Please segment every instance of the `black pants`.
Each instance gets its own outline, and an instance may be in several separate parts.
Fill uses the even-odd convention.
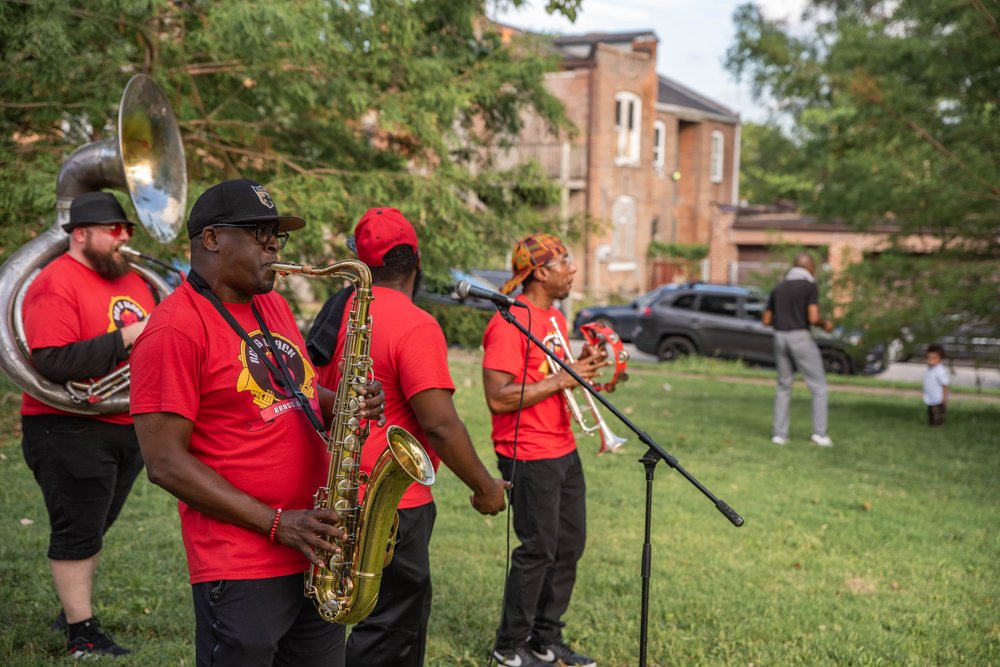
[[[83,416],[35,415],[22,417],[22,450],[26,461],[42,491],[50,522],[49,559],[63,561],[86,560],[101,551],[103,536],[116,520],[138,475],[144,466],[134,428],[131,424],[114,424]]]
[[[503,617],[497,638],[497,648],[508,649],[524,643],[529,635],[543,644],[561,640],[562,616],[568,607],[575,581],[577,563],[583,553],[586,539],[585,483],[582,465],[577,450],[561,458],[532,461],[516,461],[499,455],[498,466],[503,477],[513,483],[510,493],[515,532],[521,543],[513,552],[510,572],[507,581]]]
[[[196,622],[196,663],[198,667],[344,667],[344,626],[328,623],[321,618],[310,599],[303,594],[303,573],[280,577],[251,580],[223,580],[193,584],[192,589]]]
[[[399,510],[399,523],[393,559],[383,572],[378,601],[372,613],[352,628],[347,644],[347,666],[352,667],[420,667],[424,661],[428,623],[431,611],[432,593],[428,547],[436,516],[436,507],[433,502],[416,508]]]
[[[937,405],[927,405],[928,410],[929,426],[941,426],[944,424],[946,411],[946,404],[942,403]]]

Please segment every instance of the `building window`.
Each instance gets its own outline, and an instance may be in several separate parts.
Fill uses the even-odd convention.
[[[615,96],[616,110],[616,123],[615,127],[616,137],[616,150],[615,165],[623,165],[638,166],[640,159],[641,120],[642,116],[641,101],[636,94],[625,92],[620,92]]]
[[[715,183],[721,183],[723,179],[724,153],[724,136],[722,132],[716,130],[711,133],[710,180]]]
[[[654,171],[658,174],[662,174],[664,170],[665,160],[665,142],[666,134],[665,123],[662,121],[654,121],[654,138],[652,154]]]
[[[636,204],[635,199],[629,196],[620,196],[614,202],[612,208],[612,252],[611,256],[613,260],[623,261],[634,260],[636,256]]]

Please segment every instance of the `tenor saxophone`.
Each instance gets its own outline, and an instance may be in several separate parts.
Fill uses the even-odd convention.
[[[354,624],[368,616],[377,602],[383,569],[391,561],[398,523],[397,506],[404,492],[413,481],[426,486],[434,484],[435,474],[431,460],[417,440],[403,428],[393,425],[387,431],[387,445],[368,476],[360,470],[361,451],[369,433],[369,423],[359,417],[360,392],[373,379],[371,358],[369,354],[371,327],[369,309],[372,296],[370,270],[364,263],[356,260],[343,260],[325,268],[277,262],[271,264],[271,269],[280,274],[295,273],[315,277],[339,277],[351,281],[356,289],[346,324],[342,375],[337,388],[334,411],[335,423],[325,437],[331,457],[327,483],[314,494],[314,508],[337,511],[348,537],[337,543],[341,553],[318,552],[326,567],[311,565],[305,576],[305,595],[312,599],[321,617],[329,623]],[[360,484],[366,485],[363,501],[358,500]]]

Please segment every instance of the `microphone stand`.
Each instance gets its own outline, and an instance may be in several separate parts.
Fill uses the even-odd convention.
[[[587,391],[634,433],[649,449],[639,461],[644,466],[646,482],[644,544],[643,542],[641,575],[642,579],[640,645],[639,650],[639,667],[645,667],[648,635],[649,593],[651,570],[651,543],[652,485],[656,466],[661,460],[679,473],[707,497],[724,516],[736,527],[742,526],[745,520],[726,503],[717,497],[682,467],[676,459],[662,448],[652,437],[638,427],[590,384],[545,345],[511,314],[509,307],[495,302],[498,311],[505,320],[516,327],[535,345],[572,377]]]

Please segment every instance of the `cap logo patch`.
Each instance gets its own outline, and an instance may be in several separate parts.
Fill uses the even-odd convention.
[[[267,191],[261,186],[252,186],[252,188],[263,205],[270,209],[274,209],[275,205]]]

